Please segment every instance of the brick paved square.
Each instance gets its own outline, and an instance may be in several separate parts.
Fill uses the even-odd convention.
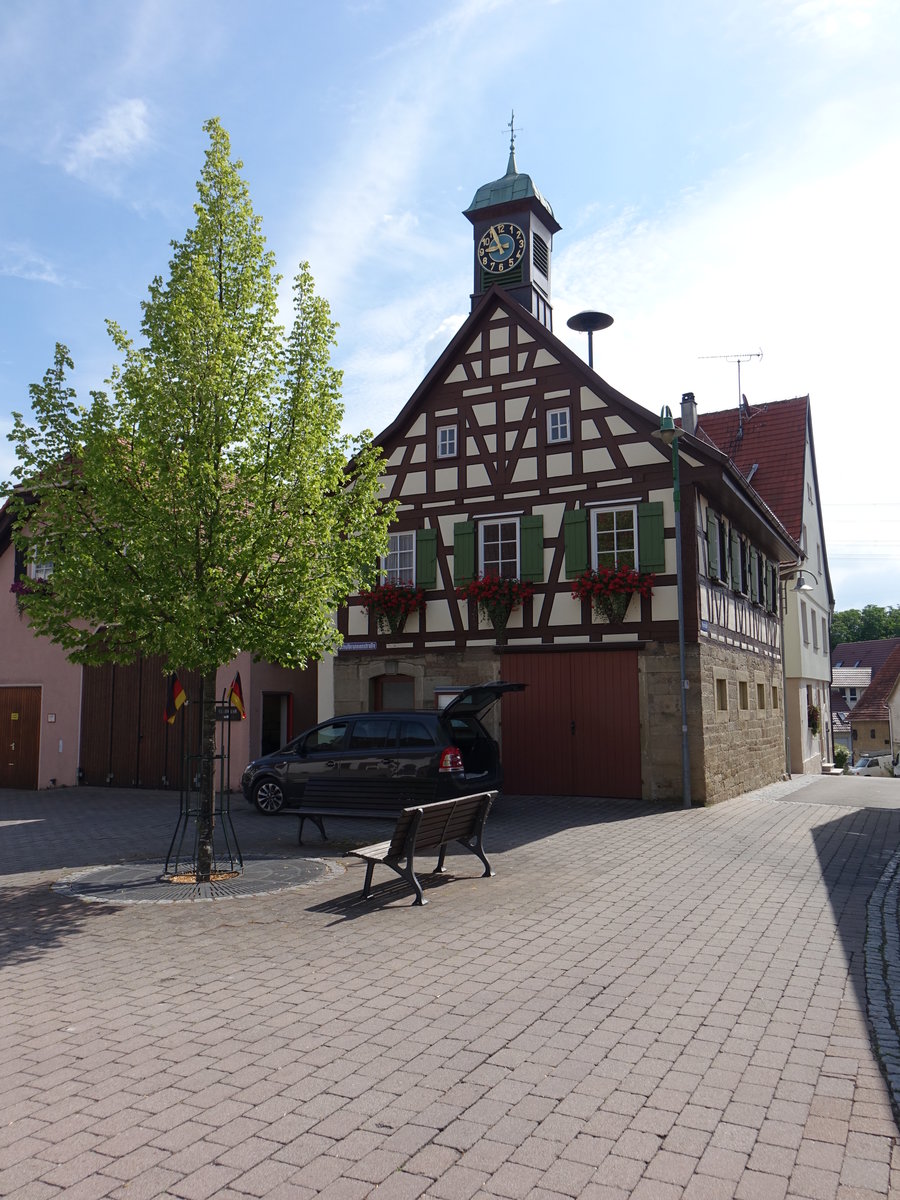
[[[338,873],[317,887],[192,906],[102,906],[71,902],[82,918],[48,956],[24,956],[5,969],[0,1014],[0,1054],[12,1067],[0,1096],[12,1099],[0,1141],[0,1191],[65,1189],[75,1197],[203,1196],[351,1200],[356,1196],[508,1196],[714,1200],[858,1200],[892,1195],[891,1153],[897,1138],[889,1097],[869,1041],[862,974],[870,897],[888,862],[880,847],[900,845],[900,804],[880,810],[807,801],[825,779],[781,800],[754,795],[688,814],[617,801],[502,799],[491,818],[496,872],[487,911],[478,889],[456,881],[437,890],[426,910],[376,904],[349,920],[340,907],[351,880]],[[88,800],[124,861],[157,820],[150,799],[134,793],[127,826],[118,822],[109,792]],[[5,800],[6,811],[52,810],[54,822],[84,828],[77,798],[51,795]],[[284,836],[285,822],[259,820],[250,811],[237,814],[240,836],[259,849]],[[32,884],[64,874],[62,864],[31,871],[26,853],[4,877],[26,897]]]

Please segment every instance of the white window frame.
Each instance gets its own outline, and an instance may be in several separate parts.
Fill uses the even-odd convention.
[[[389,547],[388,554],[380,559],[380,567],[384,582],[396,584],[405,583],[415,584],[416,546],[416,532],[412,531],[401,531],[389,534]],[[400,555],[410,555],[411,569],[407,570],[400,562]]]
[[[547,410],[547,443],[553,445],[572,441],[571,422],[571,409],[567,406]]]
[[[45,561],[38,562],[36,557],[32,557],[28,564],[27,571],[28,576],[31,580],[43,582],[49,580],[53,573],[53,562]]]
[[[637,509],[637,504],[623,504],[619,505],[608,505],[600,507],[591,507],[591,566],[596,570],[601,565],[608,567],[607,563],[600,564],[597,542],[598,530],[598,517],[602,515],[628,512],[632,513],[632,528],[634,569],[639,570],[638,526]],[[619,549],[618,543],[619,539],[618,529],[614,532],[615,546],[615,566],[619,565],[618,553]]]
[[[514,578],[519,578],[521,555],[520,521],[518,516],[497,516],[478,520],[478,562],[480,575],[494,574],[503,575]],[[513,525],[515,529],[515,552],[514,571],[504,571],[493,566],[488,567],[485,558],[485,532],[492,527],[499,527],[505,525]],[[502,545],[502,537],[498,537],[498,543]],[[503,560],[501,556],[499,563],[501,568]]]
[[[458,456],[458,428],[456,424],[437,427],[437,439],[436,452],[438,458],[454,458]]]

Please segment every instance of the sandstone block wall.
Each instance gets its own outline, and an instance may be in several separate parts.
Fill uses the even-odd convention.
[[[784,771],[783,703],[780,661],[764,659],[748,651],[712,643],[686,647],[688,738],[693,803],[716,803],[780,779]],[[678,645],[651,643],[641,653],[639,666],[643,795],[645,799],[679,801],[682,795],[681,730]],[[728,705],[724,710],[717,705],[723,697]]]

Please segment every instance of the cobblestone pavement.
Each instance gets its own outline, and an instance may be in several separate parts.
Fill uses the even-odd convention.
[[[420,909],[385,870],[373,902],[357,901],[365,867],[341,855],[378,831],[341,823],[340,842],[296,848],[296,819],[264,819],[238,804],[234,822],[246,859],[322,858],[328,867],[298,887],[192,903],[96,904],[51,886],[93,867],[160,860],[178,814],[168,795],[87,790],[0,795],[0,1197],[261,1199],[560,1198],[662,1200],[857,1200],[900,1195],[898,1135],[880,1055],[890,1076],[897,919],[900,786],[895,780],[794,779],[715,807],[689,811],[611,800],[501,797],[488,824],[486,843],[497,875],[481,880],[474,857],[448,857],[451,878],[431,881]]]

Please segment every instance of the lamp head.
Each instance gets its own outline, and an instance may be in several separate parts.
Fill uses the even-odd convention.
[[[659,429],[652,432],[651,436],[662,441],[667,445],[671,446],[674,442],[684,431],[676,427],[670,406],[667,405],[662,408],[660,416],[660,425]]]

